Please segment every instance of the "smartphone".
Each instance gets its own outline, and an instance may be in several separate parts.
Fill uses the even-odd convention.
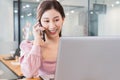
[[[46,30],[42,31],[42,37],[43,41],[47,41],[45,39],[45,31]],[[42,28],[42,25],[39,19],[39,23]]]

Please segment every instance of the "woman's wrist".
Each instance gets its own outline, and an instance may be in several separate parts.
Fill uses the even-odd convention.
[[[41,39],[38,38],[34,40],[33,44],[36,45],[42,45],[43,44],[43,40],[40,38]]]
[[[40,45],[41,44],[41,40],[39,39],[35,39],[33,43],[35,45]]]

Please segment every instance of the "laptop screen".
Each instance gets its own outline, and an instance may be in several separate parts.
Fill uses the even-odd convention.
[[[59,49],[58,53],[57,64],[56,69],[55,80],[120,80],[119,73],[120,75],[120,38],[114,37],[62,37],[60,41]]]

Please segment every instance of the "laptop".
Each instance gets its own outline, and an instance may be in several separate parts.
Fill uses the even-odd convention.
[[[116,37],[61,37],[60,42],[58,54],[57,63],[56,67],[55,80],[120,80],[120,38]]]
[[[18,76],[14,73],[4,64],[0,61],[0,80],[17,80],[18,78]]]

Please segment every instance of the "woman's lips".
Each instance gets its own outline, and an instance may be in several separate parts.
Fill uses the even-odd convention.
[[[56,34],[56,31],[58,30],[52,30],[51,29],[50,34]]]

